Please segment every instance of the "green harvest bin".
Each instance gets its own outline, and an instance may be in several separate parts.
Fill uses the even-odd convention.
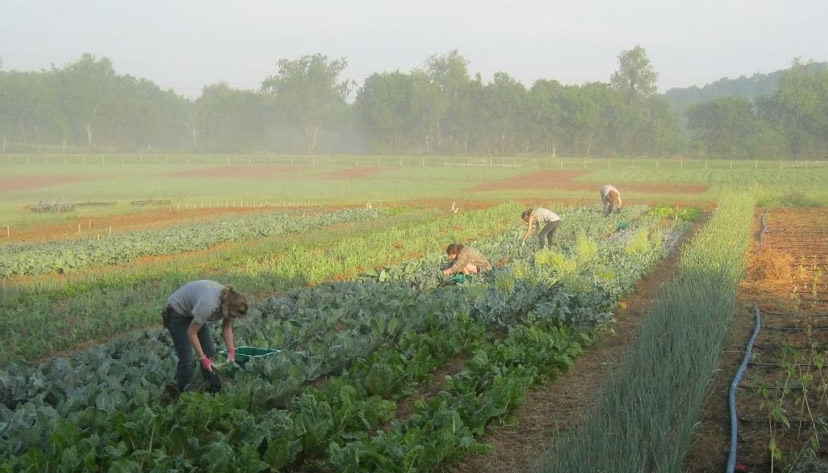
[[[235,361],[236,364],[243,368],[248,361],[252,359],[263,359],[272,357],[280,351],[276,349],[252,347],[248,346],[241,346],[236,348]],[[222,350],[218,353],[225,358],[228,356],[227,350]]]
[[[626,221],[623,221],[619,223],[618,227],[618,231],[621,231],[629,229],[631,226],[631,224],[630,223]]]
[[[471,278],[461,273],[462,274],[457,274],[451,277],[450,280],[456,284],[461,284],[467,281],[470,281]]]

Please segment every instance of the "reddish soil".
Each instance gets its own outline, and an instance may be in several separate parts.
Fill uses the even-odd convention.
[[[163,174],[166,176],[191,177],[244,177],[269,178],[299,171],[303,167],[281,166],[257,165],[248,165],[246,166],[234,166],[214,167],[200,168],[189,170],[179,171]]]
[[[545,170],[528,173],[505,179],[487,182],[470,188],[469,191],[521,190],[534,189],[563,190],[592,191],[598,194],[600,186],[587,182],[578,182],[573,179],[590,173],[588,171],[568,170]],[[697,194],[706,191],[710,186],[698,184],[672,183],[653,183],[615,182],[616,187],[620,189],[622,193],[628,190],[647,193],[686,193]]]
[[[240,215],[272,212],[277,210],[292,209],[293,207],[217,207],[213,208],[166,209],[144,211],[128,214],[89,216],[80,216],[67,223],[37,226],[23,229],[11,228],[8,236],[0,234],[0,241],[44,241],[60,239],[85,238],[92,236],[108,234],[110,225],[113,233],[161,228],[182,223],[193,223],[212,220],[218,215],[225,214]]]
[[[622,301],[615,313],[616,322],[614,334],[602,334],[568,370],[556,379],[530,391],[523,405],[513,413],[518,422],[515,426],[490,426],[481,441],[493,445],[495,451],[489,455],[472,454],[449,470],[455,473],[472,473],[525,471],[552,447],[555,433],[570,430],[584,420],[594,400],[599,398],[603,383],[623,358],[624,354],[637,340],[641,323],[648,312],[661,286],[672,278],[679,259],[679,252],[675,251],[639,282],[634,292]],[[691,238],[697,227],[685,234],[677,247]]]
[[[738,426],[737,463],[746,472],[766,472],[772,470],[769,449],[771,425],[775,431],[775,440],[782,452],[782,459],[774,462],[773,471],[821,471],[828,471],[828,428],[823,424],[828,417],[828,398],[818,393],[819,385],[825,390],[828,368],[823,367],[820,374],[818,367],[788,365],[794,375],[788,380],[788,371],[780,363],[796,361],[804,364],[811,355],[809,347],[824,354],[828,343],[828,309],[825,280],[828,269],[828,209],[773,209],[767,214],[764,244],[760,246],[761,212],[757,212],[754,224],[755,238],[746,275],[738,295],[740,307],[735,315],[729,338],[720,360],[720,369],[713,381],[700,426],[694,436],[692,449],[686,460],[686,473],[716,472],[725,470],[730,440],[728,396],[729,387],[741,362],[754,327],[755,306],[760,306],[761,328],[753,349],[750,361],[736,393]],[[814,420],[822,419],[817,455],[823,459],[810,464],[810,470],[803,467],[808,455],[804,453],[797,465],[791,464],[808,444],[815,425],[801,402],[806,399]],[[776,403],[783,408],[790,423],[790,429],[769,419],[768,403]],[[814,383],[808,391],[801,390],[801,374],[807,371],[814,375]],[[786,379],[791,391],[785,393],[776,387],[785,385]],[[764,396],[759,387],[767,388]]]
[[[26,176],[6,178],[0,178],[0,193],[31,189],[32,188],[53,186],[83,181],[95,179],[91,177],[49,175],[41,176]]]
[[[348,168],[350,169],[345,169],[320,173],[315,175],[314,177],[326,179],[338,180],[343,179],[355,179],[366,178],[382,172],[386,172],[390,168]]]

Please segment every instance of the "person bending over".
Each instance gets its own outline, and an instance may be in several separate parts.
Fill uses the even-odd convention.
[[[198,280],[186,283],[169,296],[163,315],[164,326],[169,330],[178,359],[176,378],[178,391],[183,393],[193,378],[193,351],[197,355],[200,361],[202,375],[208,382],[210,392],[217,392],[221,387],[221,381],[213,370],[214,366],[211,358],[215,357],[216,351],[207,325],[220,321],[222,325],[222,335],[226,345],[230,362],[235,360],[235,351],[233,335],[233,321],[248,312],[248,302],[245,296],[235,291],[232,285],[225,286],[217,282],[209,280]]]
[[[561,223],[561,219],[559,215],[545,208],[540,207],[533,210],[531,208],[524,211],[521,216],[522,220],[528,224],[526,232],[522,238],[522,245],[524,245],[532,230],[534,222],[536,223],[539,230],[538,234],[541,249],[547,244],[552,247],[554,235]]]
[[[615,206],[616,212],[620,212],[622,203],[619,191],[611,184],[607,184],[601,187],[600,193],[604,209],[604,216],[608,216],[612,211]]]
[[[446,249],[446,253],[452,262],[450,266],[442,271],[447,275],[458,273],[466,275],[475,274],[492,269],[491,265],[485,256],[475,249],[456,243],[451,243]]]

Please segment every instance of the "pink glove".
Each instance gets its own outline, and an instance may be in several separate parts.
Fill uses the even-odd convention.
[[[228,347],[228,359],[230,362],[234,362],[235,360],[235,349],[234,347],[230,347],[229,349]]]
[[[210,360],[206,355],[201,358],[201,363],[202,367],[208,371],[212,372],[213,370],[213,366],[214,366],[211,360]]]

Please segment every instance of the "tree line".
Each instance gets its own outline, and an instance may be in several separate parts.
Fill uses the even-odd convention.
[[[263,79],[259,90],[239,90],[222,83],[205,86],[197,100],[188,100],[145,79],[115,73],[111,60],[86,54],[67,66],[34,72],[4,71],[0,61],[0,136],[1,152],[73,151],[92,152],[172,151],[205,152],[366,153],[464,155],[518,155],[608,157],[688,156],[737,159],[821,159],[828,155],[828,70],[797,60],[780,77],[776,90],[759,97],[725,96],[677,109],[656,88],[657,74],[641,45],[619,53],[618,68],[607,81],[568,86],[551,79],[536,80],[529,88],[505,72],[496,72],[488,82],[470,73],[468,61],[456,51],[429,57],[423,66],[410,71],[373,73],[359,85],[342,77],[348,61],[319,54],[279,60],[273,74]]]

